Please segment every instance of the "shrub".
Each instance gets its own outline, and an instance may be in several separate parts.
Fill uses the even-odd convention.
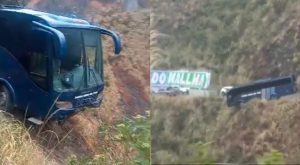
[[[284,158],[282,153],[276,150],[273,150],[273,151],[265,153],[264,154],[263,156],[258,158],[257,160],[258,164],[263,165],[267,165],[280,164],[284,164]]]

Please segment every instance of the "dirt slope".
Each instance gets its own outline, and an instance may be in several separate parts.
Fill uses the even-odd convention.
[[[118,21],[110,20],[105,20],[112,23],[109,26],[113,27],[122,34],[124,45],[123,51],[126,52],[120,59],[116,59],[110,58],[109,61],[112,67],[112,70],[115,76],[117,85],[122,96],[122,102],[125,106],[126,113],[133,114],[144,114],[145,108],[149,108],[149,65],[150,54],[149,43],[149,27],[150,19],[148,10],[143,12],[133,13],[122,15],[116,15]],[[119,23],[121,20],[122,24]]]

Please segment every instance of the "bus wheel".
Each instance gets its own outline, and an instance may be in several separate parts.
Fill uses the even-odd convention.
[[[10,94],[8,90],[5,86],[0,86],[0,110],[7,112],[10,112],[12,109],[12,105],[11,98]]]

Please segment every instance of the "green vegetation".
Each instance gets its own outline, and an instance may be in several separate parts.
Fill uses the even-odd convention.
[[[137,117],[131,118],[124,117],[124,120],[118,121],[113,125],[103,124],[99,129],[99,135],[103,142],[101,148],[103,154],[97,155],[93,158],[79,159],[75,157],[72,157],[67,160],[67,164],[72,165],[79,165],[92,164],[90,165],[106,164],[145,165],[150,165],[150,124],[149,115],[143,116],[138,115]],[[112,149],[115,145],[120,147],[120,153],[116,153],[116,151]]]
[[[176,163],[182,164],[187,163],[195,163],[208,164],[212,164],[217,163],[216,159],[214,155],[212,155],[210,147],[211,147],[210,143],[206,143],[208,144],[197,144],[192,147],[188,148],[191,149],[193,152],[194,150],[196,154],[193,155],[193,156],[185,158],[186,159],[176,161]]]
[[[284,164],[284,159],[282,153],[279,152],[275,150],[264,154],[261,158],[259,158],[257,162],[259,163],[257,164],[263,165],[267,165],[280,164]]]

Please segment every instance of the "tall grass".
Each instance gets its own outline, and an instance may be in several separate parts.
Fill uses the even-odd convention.
[[[194,99],[182,98],[170,98],[161,97],[152,99],[152,154],[152,163],[212,163],[216,162],[221,163],[236,163],[240,164],[249,163],[259,164],[289,163],[294,164],[300,162],[298,155],[300,154],[299,150],[300,144],[298,139],[299,135],[300,120],[299,116],[300,108],[299,99],[295,98],[283,98],[279,100],[266,102],[259,100],[253,100],[243,106],[239,109],[227,108],[221,100],[215,99],[193,98]]]
[[[220,99],[200,99],[178,98],[154,97],[152,100],[152,126],[151,130],[152,142],[152,159],[153,163],[207,163],[215,161],[214,152],[210,149],[211,145],[215,143],[216,140],[213,136],[216,129],[216,120],[220,109],[222,105]]]
[[[35,144],[30,135],[26,127],[19,121],[12,119],[4,114],[0,112],[0,164],[15,165],[34,165],[39,164],[43,165],[52,164],[56,163],[49,160],[47,160],[46,156],[43,152],[41,148]]]

